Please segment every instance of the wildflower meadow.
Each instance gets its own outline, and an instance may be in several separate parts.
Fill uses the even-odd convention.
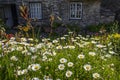
[[[113,35],[111,35],[104,40],[101,40],[101,37],[92,37],[88,35],[84,37],[81,35],[74,35],[73,31],[68,33],[68,34],[61,37],[55,38],[57,39],[44,38],[39,41],[38,39],[28,38],[23,37],[18,41],[15,37],[11,37],[9,41],[7,41],[4,39],[0,40],[0,80],[120,80],[120,66],[119,68],[120,63],[120,59],[118,51],[115,51],[115,46],[113,45],[114,41],[109,37]]]

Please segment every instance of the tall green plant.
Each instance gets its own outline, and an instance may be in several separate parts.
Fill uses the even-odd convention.
[[[118,33],[119,31],[119,25],[117,21],[115,22],[114,22],[112,26],[110,28],[110,33]]]
[[[5,36],[6,32],[5,34],[6,29],[5,31],[5,25],[3,21],[2,20],[1,18],[0,21],[0,38],[6,37]]]
[[[28,11],[28,7],[24,5],[23,5],[19,7],[20,9],[20,14],[24,19],[26,21],[25,26],[19,26],[18,28],[23,32],[25,32],[26,36],[26,37],[30,37],[29,33],[27,32],[30,30],[32,30],[32,38],[35,38],[34,31],[34,29],[31,24],[31,19],[27,16],[29,16],[28,13],[29,15]]]

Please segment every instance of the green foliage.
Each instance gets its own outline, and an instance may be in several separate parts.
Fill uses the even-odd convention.
[[[98,26],[94,25],[90,25],[92,26],[88,26],[87,29],[88,31],[93,32],[99,32],[100,28],[101,30],[101,25],[96,25]]]
[[[109,29],[110,29],[110,33],[118,33],[120,30],[120,26],[117,21],[113,23]]]
[[[76,32],[77,33],[81,31],[81,30],[80,26],[79,26],[75,24],[67,24],[66,26],[68,29],[68,31]]]
[[[106,24],[92,25],[86,27],[86,31],[87,30],[90,32],[99,32],[101,28],[103,28],[107,31],[105,32],[112,33],[118,33],[120,31],[120,27],[117,21],[114,22]]]
[[[3,21],[2,20],[1,18],[0,20],[0,36],[1,40],[3,38],[5,38],[6,32],[5,25]]]
[[[33,34],[35,34],[35,38],[39,39],[40,37],[41,27],[40,26],[36,26],[34,29],[35,33]]]
[[[3,31],[4,32],[6,27],[2,19],[0,19],[0,31]]]
[[[5,27],[5,25],[2,19],[0,19],[0,28],[3,27]]]
[[[110,42],[112,42],[113,47],[115,51],[119,53],[118,55],[120,56],[120,34],[116,33],[112,34],[108,36]]]
[[[58,27],[62,26],[62,23],[58,22],[53,22],[53,27],[54,29]]]

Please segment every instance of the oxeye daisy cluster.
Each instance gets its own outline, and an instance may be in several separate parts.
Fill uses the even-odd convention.
[[[23,37],[18,39],[14,37],[13,37],[8,41],[4,40],[0,40],[0,80],[49,80],[119,80],[120,78],[120,68],[118,68],[120,62],[118,57],[118,53],[114,50],[112,43],[113,44],[112,42],[105,40],[109,43],[104,43],[102,42],[100,37],[90,37],[88,34],[85,38],[81,35],[74,35],[73,31],[68,33],[68,34],[53,40],[49,38],[46,38],[39,40],[40,42],[36,39],[28,38]]]

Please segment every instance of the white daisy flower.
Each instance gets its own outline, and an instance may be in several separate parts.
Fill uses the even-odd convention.
[[[62,47],[65,49],[66,49],[69,47],[67,46]]]
[[[100,44],[96,45],[96,47],[101,48],[106,47],[103,45]]]
[[[28,38],[29,41],[33,41],[33,38]]]
[[[14,41],[15,39],[15,37],[11,37],[10,40]]]
[[[56,47],[56,49],[60,49],[64,48],[60,45]]]
[[[48,61],[52,61],[54,59],[50,58],[49,57]]]
[[[114,71],[114,68],[111,68],[112,71]]]
[[[79,34],[78,36],[81,37],[83,36]]]
[[[104,56],[100,56],[100,58],[104,60],[106,58]]]
[[[85,46],[79,43],[76,42],[74,43],[80,47],[84,47]]]
[[[103,50],[107,50],[107,48],[103,48]]]
[[[74,64],[72,62],[68,62],[68,67],[72,67]]]
[[[75,49],[75,46],[68,46],[69,49]]]
[[[91,43],[96,44],[98,42],[94,41],[91,41]]]
[[[80,39],[80,37],[75,37],[76,39]]]
[[[30,51],[34,53],[35,52],[38,50],[34,47],[30,47]]]
[[[85,57],[85,55],[81,54],[79,54],[78,57],[80,59],[84,59]]]
[[[46,55],[45,54],[42,58],[42,61],[46,61],[48,59]]]
[[[70,35],[64,35],[66,37]]]
[[[52,53],[54,57],[57,53],[55,51],[52,52]]]
[[[111,46],[112,43],[110,43],[112,42],[108,43],[108,46]]]
[[[110,54],[117,54],[113,51],[109,51]]]
[[[93,78],[96,78],[94,79],[100,78],[100,74],[96,73],[93,73]]]
[[[45,80],[54,80],[49,77],[51,76],[46,76],[45,74],[44,79]]]
[[[52,42],[54,43],[58,43],[58,40],[53,40]]]
[[[97,54],[94,52],[89,52],[89,55],[94,56]]]
[[[17,68],[18,70],[22,68],[20,67],[19,65]]]
[[[89,36],[91,35],[86,35],[87,38],[91,37]]]
[[[33,78],[31,79],[33,80],[41,80],[39,78],[35,77]]]
[[[39,43],[39,44],[34,47],[38,49],[39,49],[43,47],[45,45],[43,43]]]
[[[21,73],[23,74],[27,74],[28,70],[26,69],[24,69],[24,71],[23,69]]]
[[[15,51],[15,48],[10,48],[11,51]]]
[[[67,59],[63,58],[61,58],[60,61],[60,63],[66,63],[67,61]]]
[[[39,70],[41,68],[40,64],[35,64],[33,65],[32,66],[32,70],[35,71]]]
[[[28,40],[26,38],[21,38],[21,43],[22,41],[25,42]]]
[[[52,48],[53,46],[53,44],[49,42],[49,43],[46,44],[48,48]]]
[[[77,40],[72,38],[72,40],[71,38],[72,42],[76,42]]]
[[[35,64],[30,64],[32,65],[29,65],[27,69],[30,70],[32,70],[32,66]]]
[[[58,67],[59,70],[64,70],[65,66],[64,64],[59,64]]]
[[[84,45],[85,46],[91,43],[89,42],[84,42],[83,46]]]
[[[32,55],[32,53],[31,52],[27,52],[26,55]]]
[[[106,54],[105,57],[110,58],[111,58],[111,55],[110,54]]]
[[[86,71],[90,71],[91,69],[91,65],[87,64],[86,63],[83,67]]]
[[[66,73],[66,77],[68,77],[68,78],[72,76],[73,73],[71,73],[73,72],[68,70]]]
[[[28,50],[24,50],[23,49],[22,54],[24,54],[28,53]]]
[[[62,40],[63,40],[66,38],[64,37],[59,38]]]
[[[22,43],[18,43],[26,46],[30,46],[30,44],[25,42],[20,42]]]
[[[12,56],[10,59],[13,61],[18,61],[18,58],[16,56]]]
[[[74,32],[69,32],[67,33],[72,34]]]
[[[21,51],[23,50],[23,47],[20,46],[16,48],[16,50]]]
[[[22,75],[22,71],[20,70],[18,70],[17,73],[17,75]]]
[[[46,42],[48,40],[45,38],[41,40],[43,41],[41,42]]]
[[[30,58],[34,60],[37,58],[37,55],[35,55]]]
[[[113,63],[109,65],[112,67],[114,67],[114,63]]]

